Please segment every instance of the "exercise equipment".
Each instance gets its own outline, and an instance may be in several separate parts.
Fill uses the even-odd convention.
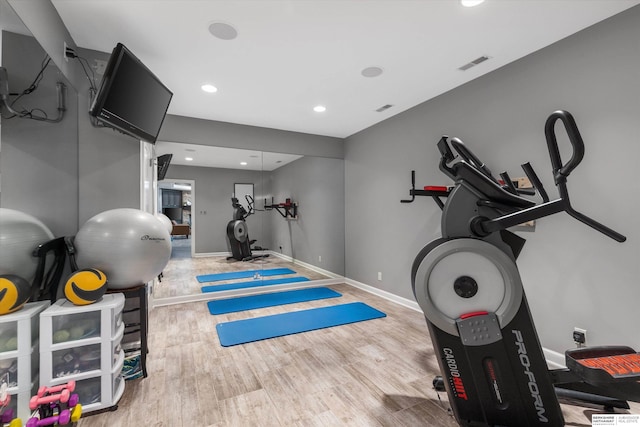
[[[249,278],[259,279],[262,277],[274,276],[279,275],[295,274],[295,271],[288,268],[276,268],[272,269],[248,270],[230,272],[201,275],[195,276],[199,283],[211,282],[229,280]]]
[[[24,279],[16,275],[0,275],[0,315],[8,314],[16,311],[22,308],[29,299],[31,295],[31,285]]]
[[[101,271],[94,269],[82,269],[71,273],[64,286],[64,292],[66,299],[76,305],[88,305],[100,300],[107,290],[108,284],[106,275]]]
[[[0,207],[0,239],[2,246],[0,253],[0,274],[12,274],[21,277],[31,283],[35,276],[38,259],[32,254],[38,246],[53,239],[54,235],[44,223],[31,215],[20,211]]]
[[[627,347],[599,347],[566,351],[566,369],[549,371],[538,338],[515,261],[526,241],[507,228],[554,214],[563,212],[618,242],[625,242],[624,236],[577,211],[570,204],[566,180],[584,157],[584,144],[571,113],[560,110],[551,114],[545,124],[545,135],[559,198],[551,201],[531,165],[527,163],[522,168],[543,201],[540,205],[522,196],[522,191],[515,187],[507,173],[501,174],[501,182],[459,139],[443,136],[437,145],[441,155],[440,170],[456,182],[453,187],[415,189],[415,177],[412,173],[412,196],[430,196],[440,201],[442,237],[431,242],[418,253],[411,270],[413,292],[424,313],[443,377],[434,381],[434,385],[444,385],[457,423],[467,426],[563,426],[564,422],[557,396],[598,403],[608,407],[628,407],[627,400],[640,401],[640,371],[637,352]],[[559,120],[565,127],[572,149],[571,159],[563,165],[554,129]]]
[[[218,323],[216,327],[221,345],[225,347],[288,335],[368,320],[385,317],[386,314],[361,302],[350,303],[310,309],[222,323]]]
[[[297,276],[293,277],[283,277],[283,278],[264,280],[266,279],[257,280],[216,285],[204,286],[200,289],[203,293],[242,289],[275,285],[293,283],[311,281],[307,278],[302,276]]]
[[[162,222],[169,233],[171,234],[171,233],[173,229],[173,224],[169,218],[169,217],[162,213],[156,213],[155,216],[157,218]]]
[[[37,394],[32,397],[29,402],[29,408],[33,411],[37,411],[36,416],[31,417],[26,423],[26,427],[33,427],[73,425],[80,419],[82,412],[82,406],[79,402],[79,398],[78,394],[74,393],[76,383],[72,380],[65,384],[51,387],[42,386],[38,389]]]
[[[226,231],[227,239],[232,255],[226,260],[235,259],[241,261],[250,261],[259,258],[269,257],[269,254],[253,255],[251,246],[257,241],[249,239],[248,225],[245,220],[255,212],[254,205],[254,199],[249,195],[244,195],[248,204],[249,212],[241,205],[236,197],[231,198],[233,209],[233,219],[227,225]],[[264,250],[264,248],[254,246],[253,250]]]
[[[339,297],[341,294],[329,288],[323,287],[318,287],[277,292],[253,295],[209,301],[207,307],[212,315],[226,314],[231,313],[249,310],[290,304]]]
[[[292,202],[291,198],[286,198],[284,203],[274,203],[274,200],[272,196],[271,204],[267,206],[266,199],[264,206],[265,210],[276,210],[283,218],[288,219],[297,219],[297,211],[298,205],[296,202]]]
[[[79,269],[90,268],[97,269],[108,276],[108,289],[126,289],[149,282],[160,274],[169,261],[171,254],[171,246],[170,235],[163,223],[152,214],[136,209],[120,208],[102,212],[89,219],[80,229],[73,240],[75,248],[75,259]]]

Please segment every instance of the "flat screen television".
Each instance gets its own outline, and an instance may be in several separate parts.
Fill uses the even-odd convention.
[[[99,89],[91,106],[89,113],[104,125],[115,128],[126,134],[151,143],[155,143],[173,94],[137,57],[122,44],[118,43],[111,54]]]
[[[158,156],[157,161],[157,180],[159,181],[164,179],[172,158],[172,154],[166,154]]]

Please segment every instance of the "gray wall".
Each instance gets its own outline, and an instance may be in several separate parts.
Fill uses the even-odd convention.
[[[22,211],[38,218],[57,236],[76,233],[78,221],[78,188],[77,184],[78,162],[77,98],[75,92],[54,64],[50,63],[44,72],[42,80],[35,91],[23,97],[14,105],[14,109],[42,109],[51,118],[57,117],[56,83],[61,80],[67,87],[66,106],[67,110],[62,121],[56,124],[20,118],[2,119],[2,156],[0,160],[0,169],[2,173],[1,206]],[[42,68],[45,52],[33,37],[3,32],[2,43],[2,64],[8,70],[10,92],[21,92],[29,86]]]
[[[348,138],[345,144],[346,209],[346,276],[407,298],[413,298],[410,281],[411,263],[421,247],[439,235],[440,211],[430,198],[418,198],[414,204],[400,204],[399,199],[408,197],[411,169],[417,170],[417,186],[452,183],[438,169],[438,152],[435,145],[442,134],[461,137],[494,172],[508,170],[512,177],[523,176],[518,165],[530,160],[551,195],[555,195],[543,130],[546,117],[556,109],[566,109],[574,114],[586,145],[586,158],[568,181],[574,207],[627,235],[627,242],[620,245],[563,214],[539,220],[534,233],[520,233],[528,241],[518,263],[543,346],[559,352],[572,346],[571,333],[575,326],[588,329],[588,344],[617,343],[640,347],[636,326],[640,320],[637,307],[640,296],[639,276],[640,226],[633,218],[639,207],[639,181],[632,177],[640,153],[640,88],[637,71],[640,67],[640,6],[630,10]],[[377,271],[383,272],[383,281],[377,281]]]
[[[297,220],[287,220],[275,211],[271,212],[269,223],[273,233],[273,250],[278,251],[295,259],[341,275],[344,275],[344,228],[344,163],[342,159],[335,159],[306,156],[278,169],[266,177],[272,190],[275,203],[285,202],[286,197],[299,204]]]

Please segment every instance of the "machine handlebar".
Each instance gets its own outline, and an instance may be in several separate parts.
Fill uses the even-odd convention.
[[[585,150],[583,141],[573,117],[569,112],[562,110],[558,110],[551,114],[547,119],[545,125],[545,135],[552,165],[556,185],[566,182],[566,179],[582,160],[584,156]],[[555,133],[555,125],[558,120],[562,121],[566,130],[570,142],[573,148],[572,158],[563,166]]]

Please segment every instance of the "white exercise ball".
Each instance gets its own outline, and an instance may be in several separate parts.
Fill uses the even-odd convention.
[[[33,252],[40,245],[53,239],[54,235],[45,224],[33,216],[17,210],[0,208],[0,275],[15,274],[31,283],[35,276],[38,258],[33,256]]]
[[[169,217],[162,213],[156,213],[155,216],[162,222],[169,233],[171,234],[171,233],[173,229],[173,225]]]
[[[76,261],[80,269],[91,268],[105,272],[109,289],[125,289],[149,282],[160,274],[168,262],[171,254],[170,235],[165,226],[156,216],[140,210],[127,208],[120,208],[106,211],[96,215],[87,221],[80,229],[75,237]]]

